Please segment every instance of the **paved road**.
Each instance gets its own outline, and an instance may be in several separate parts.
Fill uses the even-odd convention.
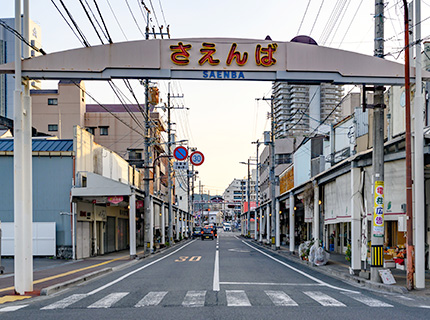
[[[28,301],[22,301],[0,308],[1,319],[99,319],[104,318],[119,319],[281,319],[293,317],[297,319],[364,319],[368,318],[389,319],[428,319],[430,304],[430,300],[423,298],[419,300],[401,296],[376,293],[364,290],[327,276],[305,266],[298,265],[241,239],[237,234],[220,232],[218,240],[195,240],[139,262],[130,267],[91,281],[49,297],[38,297]]]

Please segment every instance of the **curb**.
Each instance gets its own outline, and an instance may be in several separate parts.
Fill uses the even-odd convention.
[[[77,278],[73,279],[60,283],[44,288],[41,289],[40,294],[41,296],[45,296],[50,295],[66,288],[74,286],[78,284],[89,280],[113,271],[113,269],[111,268],[106,268],[81,276]]]
[[[330,276],[334,276],[337,278],[359,284],[369,289],[379,290],[383,290],[387,292],[392,293],[408,294],[409,292],[405,287],[399,286],[395,286],[387,285],[382,283],[378,283],[368,280],[336,270],[330,268],[330,270],[325,270],[320,267],[315,266],[308,261],[302,261],[302,260],[290,257],[290,254],[286,253],[282,253],[282,251],[277,251],[265,246],[265,245],[255,241],[251,243],[254,243],[258,245],[291,261],[305,265],[326,275]]]

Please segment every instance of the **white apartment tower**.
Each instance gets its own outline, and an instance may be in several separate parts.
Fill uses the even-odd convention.
[[[15,88],[14,75],[8,74],[0,74],[0,116],[6,117],[12,119],[13,117],[13,94]],[[16,36],[9,31],[4,27],[0,25],[0,64],[3,64],[14,61],[15,57],[15,42]],[[30,19],[29,30],[30,43],[39,48],[41,47],[41,27]],[[15,18],[7,18],[1,20],[10,27],[15,28]],[[31,83],[31,89],[40,89],[40,81],[33,81]],[[31,49],[31,57],[40,55],[41,54]],[[26,44],[22,45],[26,47]]]
[[[324,124],[329,125],[340,120],[341,112],[340,106],[336,108],[340,103],[342,98],[343,87],[338,85],[325,84],[317,85],[307,85],[291,84],[284,82],[274,82],[272,87],[273,91],[273,96],[275,124],[275,138],[278,139],[290,137],[298,137],[310,134],[316,129],[321,122],[325,120]]]

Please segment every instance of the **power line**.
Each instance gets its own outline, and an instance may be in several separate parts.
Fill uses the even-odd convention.
[[[109,0],[107,0],[108,5],[118,25],[122,33],[127,41],[128,41],[128,39],[121,26],[121,25],[118,20],[113,9],[112,8]]]
[[[300,31],[301,28],[303,23],[308,10],[309,6],[311,2],[311,0],[309,0],[303,16],[297,32],[297,35],[299,35]]]
[[[139,1],[141,0],[137,0],[138,6],[142,15],[143,18],[145,22],[145,24],[147,24],[147,20],[143,11],[141,4],[143,4],[143,3]]]
[[[128,124],[116,115],[110,110],[101,103],[94,98],[90,93],[83,88],[77,83],[73,81],[71,82],[76,85],[79,88],[95,102],[102,108],[109,113],[119,121],[129,128],[137,133],[143,137],[145,137],[145,135],[134,128]]]
[[[160,26],[159,22],[158,21],[157,14],[156,16],[155,10],[153,6],[152,0],[150,0],[150,4],[152,9],[152,12],[155,18],[158,28],[161,29]]]
[[[89,45],[86,44],[82,39],[76,32],[67,20],[66,18],[58,7],[55,3],[54,0],[51,0],[52,3],[55,7],[66,23],[78,39],[81,43],[84,46],[88,47]]]
[[[93,0],[100,17],[103,25],[105,29],[106,33],[102,30],[103,33],[107,39],[110,44],[114,43],[113,42],[111,37],[109,33],[106,25],[100,10],[96,0]],[[102,29],[100,25],[99,23],[100,30],[101,29]],[[96,20],[97,22],[97,19]]]
[[[80,4],[81,2],[82,7],[86,14],[88,18],[88,19],[93,27],[96,33],[102,44],[104,44],[103,40],[100,35],[95,25],[94,24],[93,20],[90,15],[87,9],[82,1],[83,0],[79,0]]]
[[[34,50],[41,53],[41,54],[45,55],[46,53],[42,48],[38,48],[30,43],[27,39],[26,39],[17,31],[13,28],[8,25],[7,23],[2,20],[0,20],[0,25],[13,34],[28,46],[32,48]]]
[[[312,26],[311,30],[309,34],[311,35],[317,21],[319,17],[319,15],[321,11],[322,7],[324,3],[324,0],[322,0],[321,4],[318,11],[317,15]]]
[[[337,27],[334,33],[333,34],[332,39],[329,44],[330,46],[333,41],[336,35],[343,20],[345,16],[350,4],[351,4],[351,0],[349,0],[346,6],[345,10],[344,10],[341,18],[337,24]]]
[[[165,25],[167,25],[167,23],[165,17],[163,8],[161,2],[161,0],[159,0],[159,4],[160,8],[163,18]]]
[[[63,7],[77,31],[81,37],[83,41],[84,46],[89,47],[90,47],[90,45],[85,36],[79,27],[71,14],[64,3],[63,0],[60,0],[60,4],[61,3]],[[51,0],[52,2],[54,1],[52,0]]]
[[[128,0],[125,0],[126,3],[131,15],[132,15],[132,17],[139,31],[144,38],[145,36],[141,29],[140,28],[138,23],[129,4]]]

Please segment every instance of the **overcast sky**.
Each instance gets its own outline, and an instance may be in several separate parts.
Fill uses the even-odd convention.
[[[212,1],[190,0],[153,0],[144,2],[155,15],[151,15],[152,25],[169,25],[171,38],[216,37],[263,39],[269,34],[274,41],[289,41],[299,34],[310,35],[320,45],[373,55],[374,21],[374,0],[220,0]],[[262,138],[263,131],[270,129],[270,123],[267,119],[269,104],[254,99],[270,96],[271,82],[198,81],[172,81],[173,94],[184,94],[185,98],[175,100],[175,105],[188,107],[189,111],[179,110],[172,111],[177,128],[178,139],[190,139],[190,145],[203,152],[206,158],[205,163],[198,168],[202,183],[211,194],[220,194],[234,178],[245,178],[247,170],[246,166],[238,163],[255,156],[255,146],[251,142]],[[139,0],[96,0],[114,43],[119,42],[144,39],[145,23]],[[47,53],[82,47],[82,43],[78,40],[50,0],[30,0],[30,17],[42,27],[42,46]],[[386,0],[385,47],[386,58],[403,62],[403,57],[399,53],[404,44],[403,29],[403,8],[401,0]],[[101,44],[78,0],[63,0],[91,45]],[[107,90],[103,85],[86,82],[87,90],[103,103],[118,103],[112,91]],[[430,0],[422,0],[422,37],[430,41]],[[2,18],[14,17],[14,0],[0,0]],[[162,98],[167,94],[167,83],[159,81]],[[140,97],[143,97],[143,88],[135,81],[133,86]],[[94,0],[81,0],[91,5],[95,14]],[[52,1],[64,12],[59,0]],[[51,87],[56,84],[48,83],[44,87]]]

